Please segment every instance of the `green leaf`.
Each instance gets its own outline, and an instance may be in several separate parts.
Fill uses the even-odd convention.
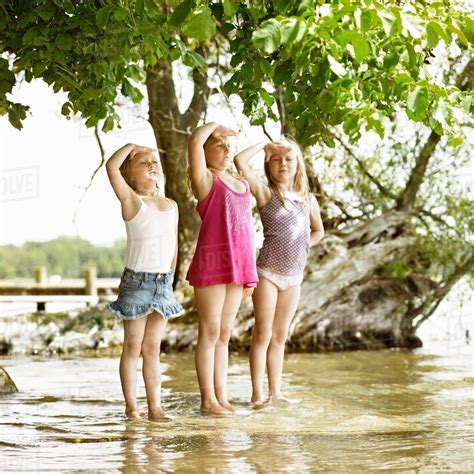
[[[64,34],[60,34],[56,37],[55,44],[59,49],[64,50],[69,50],[73,47],[73,42],[72,37]]]
[[[4,80],[0,80],[0,95],[5,95],[6,93],[10,93],[12,89],[12,84]]]
[[[301,0],[298,2],[298,15],[303,16],[309,16],[314,15],[315,9],[315,1],[313,0]]]
[[[328,59],[330,67],[330,68],[337,76],[342,77],[348,74],[347,73],[347,72],[343,65],[336,60],[335,58],[330,55],[328,55],[327,59]]]
[[[289,13],[294,6],[294,0],[273,0],[273,6],[276,12],[281,13],[279,14],[285,15],[289,14]]]
[[[427,109],[429,105],[429,100],[428,93],[425,87],[420,86],[416,86],[414,90],[409,94],[407,101],[407,105],[408,111],[412,112],[413,116],[415,120],[419,120],[423,118]]]
[[[8,110],[8,116],[9,120],[13,127],[18,128],[16,129],[21,130],[23,126],[22,122],[26,117],[26,113],[29,109],[29,107],[18,103],[10,103]]]
[[[343,127],[344,132],[351,137],[356,136],[359,131],[359,119],[357,115],[353,113],[348,116],[344,122]]]
[[[113,130],[114,126],[114,121],[113,116],[108,116],[104,123],[103,127],[102,125],[102,130],[103,132],[107,132]]]
[[[223,0],[223,7],[225,16],[229,17],[233,17],[237,11],[238,9],[238,4],[235,3],[231,0]]]
[[[22,38],[22,43],[25,47],[26,46],[30,45],[34,40],[38,33],[38,29],[34,27],[29,29],[25,32],[25,33]]]
[[[268,55],[277,50],[281,44],[281,25],[276,19],[272,18],[265,21],[252,33],[252,41],[257,50]]]
[[[330,134],[322,132],[321,137],[326,146],[327,146],[330,148],[335,148],[335,142],[333,138]]]
[[[291,71],[289,67],[286,63],[282,63],[284,64],[279,64],[275,69],[273,76],[273,80],[276,85],[280,85],[284,84],[289,80],[290,80],[291,75]]]
[[[360,29],[362,33],[364,33],[370,31],[371,25],[371,19],[372,15],[371,15],[370,11],[363,10],[361,14],[360,19]]]
[[[399,63],[399,58],[398,54],[394,53],[395,54],[388,54],[384,56],[383,63],[384,67],[386,70],[390,70]]]
[[[141,15],[143,15],[145,6],[144,4],[144,0],[136,0],[135,6],[135,10],[136,14]]]
[[[317,103],[322,111],[328,114],[333,111],[337,102],[337,97],[330,91],[324,88],[319,95],[317,99]]]
[[[106,25],[108,20],[109,14],[113,8],[111,5],[107,5],[98,10],[95,20],[96,20],[96,25],[100,28],[104,28]]]
[[[68,117],[71,112],[71,103],[69,102],[65,102],[61,108],[61,114],[66,117]]]
[[[271,76],[273,71],[271,64],[264,58],[261,58],[258,63],[262,72],[266,75],[269,76]]]
[[[33,74],[36,76],[40,76],[48,66],[48,61],[44,60],[37,62],[33,65]]]
[[[392,11],[384,9],[378,9],[377,14],[382,23],[382,25],[387,36],[391,36],[397,32],[401,29],[401,23],[399,18]]]
[[[281,26],[280,32],[281,36],[281,43],[285,46],[290,46],[294,43],[298,43],[302,41],[307,30],[306,23],[296,18],[289,18],[282,21]]]
[[[473,99],[472,97],[467,95],[468,96],[463,97],[460,104],[462,109],[465,113],[469,113],[471,108],[471,106]]]
[[[262,108],[255,110],[250,116],[250,124],[254,126],[263,125],[265,122],[267,117],[263,108]]]
[[[260,92],[260,94],[263,100],[268,107],[271,107],[275,102],[275,98],[265,90],[263,88]]]
[[[206,63],[203,57],[199,54],[194,51],[191,51],[182,56],[183,63],[189,67],[194,68],[202,68],[206,66]]]
[[[373,117],[367,117],[367,129],[369,130],[374,129],[378,135],[383,139],[384,137],[385,131],[382,123],[381,120],[372,116]]]
[[[115,10],[113,15],[115,20],[119,22],[122,22],[128,15],[128,11],[124,8],[120,7]]]
[[[443,39],[447,45],[450,43],[450,38],[448,34],[444,30],[438,22],[430,21],[427,25],[426,29],[427,31],[427,40],[428,48],[434,48],[438,43],[440,39]]]
[[[182,25],[188,16],[194,6],[194,2],[190,0],[186,0],[177,6],[168,20],[168,24],[172,26],[178,27]]]
[[[456,147],[458,147],[464,143],[464,139],[462,137],[458,137],[454,136],[454,137],[449,138],[448,142],[447,142],[449,146]]]
[[[215,34],[216,30],[216,25],[209,9],[207,8],[202,8],[194,11],[192,15],[188,17],[182,31],[189,37],[202,41],[203,41],[211,37]]]
[[[370,46],[368,42],[362,34],[356,33],[355,32],[350,34],[349,38],[353,48],[356,60],[360,63],[363,63],[366,57],[370,55],[371,51]]]
[[[468,40],[464,34],[463,31],[458,28],[452,24],[448,24],[448,29],[455,34],[456,34],[460,41],[466,46],[470,45]]]
[[[38,9],[37,12],[41,18],[45,21],[49,21],[53,16],[55,12],[55,10],[54,6],[49,5],[51,6],[44,6]]]

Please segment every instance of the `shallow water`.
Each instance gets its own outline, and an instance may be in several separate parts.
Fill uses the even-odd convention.
[[[201,417],[198,412],[199,401],[192,354],[163,355],[163,406],[175,419],[169,422],[153,423],[146,420],[128,422],[124,419],[117,358],[33,359],[0,359],[20,389],[19,393],[0,397],[0,471],[37,471],[96,470],[111,472],[274,472],[347,471],[377,469],[412,470],[474,470],[472,406],[473,385],[472,362],[472,346],[460,345],[412,352],[396,351],[340,353],[332,354],[293,354],[286,358],[284,385],[286,394],[295,402],[287,407],[271,407],[255,410],[248,404],[250,385],[247,361],[244,356],[232,356],[230,363],[229,396],[239,408],[238,414],[231,418]],[[138,390],[141,411],[147,412],[142,381]]]

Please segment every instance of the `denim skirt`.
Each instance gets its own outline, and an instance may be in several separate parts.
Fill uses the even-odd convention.
[[[136,272],[126,267],[121,278],[117,300],[108,305],[109,310],[123,320],[134,320],[145,316],[155,311],[161,314],[163,318],[167,320],[181,315],[183,311],[182,307],[176,300],[173,293],[172,285],[174,276],[172,271],[164,273]]]

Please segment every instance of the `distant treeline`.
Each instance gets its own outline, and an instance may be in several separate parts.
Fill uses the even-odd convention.
[[[120,277],[124,265],[126,241],[122,240],[116,242],[111,246],[96,246],[84,239],[73,237],[59,237],[53,240],[44,242],[28,242],[20,246],[8,245],[0,246],[0,279],[21,278],[33,278],[35,267],[41,265],[46,267],[48,275],[58,274],[65,278],[82,278],[85,266],[96,266],[98,277]]]

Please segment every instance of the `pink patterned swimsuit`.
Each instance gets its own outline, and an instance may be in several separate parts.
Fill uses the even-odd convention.
[[[255,257],[252,242],[252,219],[249,187],[247,182],[242,179],[247,191],[241,192],[234,191],[217,176],[213,174],[213,182],[211,190],[204,200],[197,205],[196,209],[202,220],[195,252],[186,277],[190,284],[195,287],[203,287],[220,284],[241,284],[245,287],[255,287],[258,281],[256,270]]]

